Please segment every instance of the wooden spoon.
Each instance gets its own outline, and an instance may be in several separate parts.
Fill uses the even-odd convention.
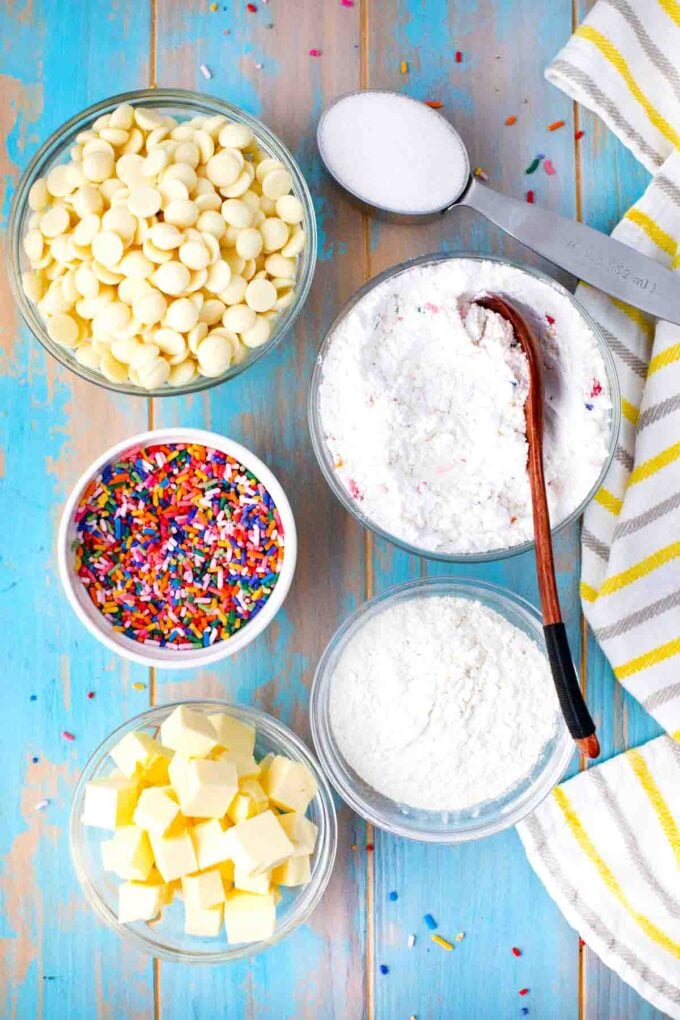
[[[528,463],[532,502],[538,585],[542,610],[545,639],[553,678],[561,709],[568,729],[583,756],[594,759],[601,753],[594,724],[584,700],[569,649],[566,631],[562,618],[556,582],[550,525],[543,467],[543,374],[539,342],[523,317],[512,304],[496,295],[486,295],[475,300],[476,304],[499,315],[511,325],[516,339],[526,356],[529,367],[529,388],[525,407],[526,429],[529,450]]]

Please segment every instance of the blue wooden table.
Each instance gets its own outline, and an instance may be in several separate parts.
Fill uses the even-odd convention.
[[[312,131],[323,105],[341,92],[370,85],[394,88],[443,103],[469,146],[471,157],[505,193],[522,197],[530,185],[543,205],[608,231],[644,187],[646,175],[601,124],[543,81],[543,71],[588,9],[586,0],[257,0],[253,12],[240,0],[3,0],[0,13],[0,186],[5,224],[13,185],[39,143],[67,117],[109,94],[151,85],[198,88],[237,103],[264,119],[296,153],[314,193],[321,234],[320,260],[310,300],[293,336],[250,372],[202,396],[151,401],[117,398],[59,368],[19,324],[4,277],[0,274],[3,362],[0,405],[2,530],[1,613],[5,652],[0,780],[0,1011],[4,1017],[88,1020],[95,1017],[209,1020],[214,1017],[301,1018],[515,1018],[523,1005],[537,1018],[647,1020],[659,1015],[580,944],[528,866],[515,831],[462,847],[427,847],[376,833],[342,807],[338,861],[328,892],[309,924],[273,950],[248,962],[208,970],[160,963],[131,951],[99,924],[80,892],[68,857],[67,818],[72,787],[90,751],[114,726],[150,705],[182,697],[223,696],[262,706],[308,736],[307,693],[320,652],[341,620],[363,599],[393,583],[423,574],[466,573],[508,586],[535,602],[537,597],[531,554],[462,571],[422,562],[364,534],[331,497],[313,460],[306,427],[304,394],[318,344],[340,305],[369,277],[407,256],[442,249],[496,252],[536,264],[531,254],[464,209],[433,225],[406,229],[372,222],[350,207],[323,179]],[[272,466],[292,496],[302,545],[297,576],[284,610],[267,633],[234,659],[213,669],[187,674],[148,672],[109,655],[79,626],[60,591],[54,556],[55,525],[65,496],[81,470],[102,448],[148,425],[207,426],[247,443]],[[561,595],[606,757],[657,733],[649,718],[617,685],[601,653],[582,628],[578,596],[579,544],[577,526],[561,534],[556,549]],[[430,943],[421,917],[432,912],[445,935],[466,934],[451,954]],[[538,151],[550,155],[558,173],[527,178],[524,169]],[[567,126],[550,134],[545,127],[560,118]],[[407,950],[408,933],[419,936],[414,949]],[[214,72],[204,80],[201,63]]]

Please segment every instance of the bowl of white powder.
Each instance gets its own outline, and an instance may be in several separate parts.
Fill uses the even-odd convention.
[[[552,529],[558,529],[577,519],[599,487],[615,452],[620,420],[620,394],[615,366],[601,330],[569,292],[541,272],[486,255],[427,255],[399,265],[374,278],[353,296],[330,328],[317,358],[309,400],[310,429],[316,456],[329,485],[341,502],[364,526],[413,553],[451,562],[495,559],[525,550],[534,545],[524,410],[528,384],[528,365],[507,322],[475,304],[475,299],[489,292],[505,297],[519,309],[537,333],[543,354],[545,405],[544,465]]]
[[[356,813],[386,831],[413,839],[446,843],[476,839],[514,825],[538,805],[563,776],[575,749],[561,716],[547,660],[539,612],[519,596],[488,583],[461,579],[427,578],[396,586],[362,606],[340,627],[323,654],[314,679],[310,708],[312,734],[319,759],[335,790]]]

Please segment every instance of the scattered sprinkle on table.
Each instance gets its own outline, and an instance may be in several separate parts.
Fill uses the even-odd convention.
[[[552,132],[561,128],[565,125],[565,120],[558,120],[548,125],[548,130]]]
[[[416,942],[416,935],[412,933],[413,934],[409,934],[407,941],[407,948],[410,950],[415,946]]]
[[[380,973],[386,976],[389,972],[389,968],[386,964],[381,964],[380,967]]]
[[[455,62],[459,64],[463,62],[463,53],[460,51],[456,51],[455,56]]]
[[[512,126],[516,123],[517,119],[517,117],[513,115],[506,117],[505,124],[507,126]]]
[[[455,948],[452,943],[438,934],[434,934],[430,937],[432,941],[447,951],[451,951]]]
[[[146,689],[146,685],[140,682],[134,682],[132,685],[133,689],[138,691]]]
[[[526,996],[529,992],[529,988],[523,988],[519,990],[518,994],[521,996]]]
[[[394,902],[398,900],[398,893],[395,891],[390,891],[388,897],[388,898],[390,902]]]
[[[424,104],[433,109],[438,109],[442,108],[443,104],[440,100],[426,100]]]
[[[431,914],[428,913],[424,915],[423,919],[427,927],[431,930],[435,930],[438,926],[436,921]]]
[[[322,51],[317,48],[313,48],[308,51],[308,55],[311,57],[319,57],[322,55]]]
[[[31,702],[35,702],[37,699],[37,695],[33,694],[31,694],[29,699]]]
[[[116,631],[139,643],[176,649],[197,649],[227,639],[261,611],[276,585],[283,560],[284,537],[278,510],[263,484],[233,457],[214,449],[180,443],[134,448],[104,467],[87,486],[76,511],[75,570],[94,605]]]
[[[252,3],[247,3],[246,6],[247,11],[251,13],[255,13],[257,12],[257,8],[256,4]]]
[[[488,181],[488,174],[480,167],[475,167],[473,174],[475,177],[480,179],[484,181]]]
[[[36,803],[35,808],[36,811],[43,811],[49,806],[50,802],[48,799],[44,799]]]
[[[549,159],[545,159],[544,164],[544,169],[547,174],[551,176],[556,175],[556,170],[551,160]]]
[[[94,699],[95,695],[95,692],[93,691],[89,691],[88,693],[87,691],[87,696],[88,700],[90,700]]]
[[[409,66],[407,61],[406,60],[402,60],[400,66],[400,71],[403,75],[407,74],[409,70]]]
[[[62,730],[62,737],[66,740],[70,742],[72,742],[76,739],[74,734],[68,731],[64,730],[63,732]]]
[[[521,1008],[521,1015],[526,1016],[529,1014],[529,1010],[526,1006]]]
[[[205,64],[201,64],[200,69],[201,73],[205,79],[209,80],[213,78],[213,73],[209,67]]]
[[[455,937],[456,942],[461,942],[464,938],[466,933],[462,932],[458,932]]]
[[[218,5],[215,1],[209,5],[209,10],[212,12],[216,12],[218,9]]]
[[[585,135],[585,131],[583,130],[579,130],[575,133],[574,137],[576,141],[580,140]]]
[[[512,947],[512,953],[515,957],[519,957],[522,955],[521,950],[517,947]]]
[[[540,164],[540,159],[537,155],[534,159],[526,169],[525,172],[527,174],[533,174],[537,169]]]
[[[40,760],[38,756],[33,756],[31,760],[33,764],[35,764],[39,763],[39,759]]]
[[[259,71],[263,70],[264,65],[262,64],[264,63],[256,63],[255,65],[255,69]]]
[[[365,847],[366,851],[369,852],[373,852],[374,848],[374,844],[372,843],[367,843]]]
[[[526,201],[530,204],[534,204],[535,196],[533,189],[526,192]]]
[[[586,947],[586,944],[584,940],[580,937],[579,938],[578,942],[579,948],[583,948]]]
[[[354,5],[354,0],[341,0],[341,6],[348,8],[352,8]]]

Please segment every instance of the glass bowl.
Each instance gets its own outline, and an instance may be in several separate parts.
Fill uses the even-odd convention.
[[[316,262],[317,232],[313,202],[301,170],[283,143],[263,123],[240,108],[218,98],[183,89],[143,89],[115,95],[85,109],[58,128],[39,149],[20,178],[11,205],[8,234],[9,276],[13,294],[25,323],[39,342],[59,362],[82,378],[110,390],[145,397],[158,397],[186,394],[201,391],[235,377],[255,363],[276,345],[290,329],[300,313],[309,292]],[[44,177],[52,167],[63,162],[78,133],[86,129],[98,117],[112,111],[121,103],[154,108],[181,119],[202,115],[224,115],[232,121],[249,126],[265,150],[282,162],[293,178],[293,191],[303,204],[304,212],[303,226],[308,241],[298,260],[295,301],[277,319],[270,338],[263,346],[254,349],[244,361],[233,365],[220,377],[197,377],[185,385],[173,387],[167,385],[154,389],[145,389],[130,382],[113,383],[98,373],[79,364],[69,350],[56,343],[49,337],[40,313],[23,292],[21,273],[28,265],[22,246],[22,240],[31,211],[28,202],[29,191],[36,179]]]
[[[335,331],[364,296],[388,279],[414,267],[446,261],[462,260],[503,264],[520,270],[543,282],[568,298],[592,331],[603,359],[612,407],[610,422],[609,450],[596,482],[577,507],[566,517],[552,528],[553,533],[565,528],[580,517],[602,483],[614,456],[619,432],[621,413],[620,388],[615,364],[602,331],[572,295],[552,278],[541,272],[518,262],[494,256],[469,253],[441,253],[424,255],[401,263],[386,270],[369,281],[353,295],[340,311],[327,332],[317,356],[309,390],[308,405],[309,430],[315,455],[324,476],[333,493],[349,513],[363,526],[382,538],[414,555],[434,560],[455,563],[468,563],[494,561],[524,552],[534,547],[533,540],[502,548],[469,553],[457,552],[447,553],[415,546],[383,529],[361,510],[357,501],[352,498],[339,478],[325,437],[320,408],[320,391],[325,356],[331,345]]]
[[[389,833],[416,840],[440,843],[454,843],[476,839],[499,832],[514,825],[536,808],[563,776],[576,749],[558,710],[555,715],[554,732],[532,770],[523,780],[500,797],[461,811],[439,811],[421,810],[397,802],[381,794],[363,780],[346,761],[334,736],[330,714],[330,699],[334,672],[344,650],[365,624],[396,603],[436,596],[453,596],[478,602],[496,612],[527,635],[545,653],[541,618],[537,610],[522,598],[495,585],[471,580],[448,578],[428,578],[409,582],[392,588],[361,606],[336,632],[324,652],[317,668],[311,692],[310,715],[313,740],[322,766],[339,795],[361,817]]]
[[[78,879],[88,901],[102,920],[127,942],[157,957],[184,963],[223,963],[256,955],[279,942],[307,920],[322,898],[333,869],[337,844],[337,821],[331,790],[318,764],[299,737],[283,724],[261,710],[239,706],[220,700],[203,700],[175,703],[153,708],[135,717],[112,732],[96,749],[85,766],[74,791],[69,826],[71,855]],[[255,753],[258,759],[270,752],[303,762],[314,774],[319,788],[306,814],[318,827],[317,845],[311,861],[312,879],[305,887],[282,888],[283,897],[277,909],[276,929],[271,937],[260,942],[229,946],[224,932],[217,938],[204,938],[184,934],[182,905],[176,902],[164,910],[161,921],[121,924],[117,919],[117,890],[121,880],[102,868],[100,843],[111,835],[105,830],[84,825],[81,820],[86,782],[112,772],[113,762],[107,755],[118,741],[129,732],[143,729],[152,736],[179,703],[205,713],[222,710],[257,728]]]
[[[57,538],[57,556],[60,580],[68,600],[77,617],[93,636],[114,653],[142,665],[164,669],[188,669],[204,667],[239,652],[267,628],[285,601],[293,579],[297,557],[297,533],[290,503],[280,483],[268,467],[247,448],[226,437],[206,430],[170,427],[137,434],[122,441],[104,452],[85,470],[72,490],[62,512]],[[273,499],[281,519],[285,540],[283,564],[277,581],[263,608],[238,631],[227,638],[207,647],[195,649],[180,649],[143,644],[114,629],[110,622],[93,604],[75,569],[73,552],[76,539],[75,513],[83,493],[91,481],[105,466],[135,447],[180,443],[195,444],[214,449],[231,456],[255,475]]]

